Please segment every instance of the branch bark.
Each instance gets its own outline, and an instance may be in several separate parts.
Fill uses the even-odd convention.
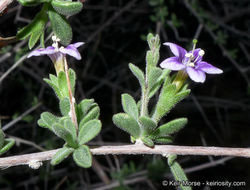
[[[120,146],[107,146],[91,147],[91,151],[93,155],[109,155],[107,154],[116,155],[123,155],[127,154],[131,155],[150,154],[159,154],[164,156],[169,154],[186,155],[192,155],[209,156],[207,155],[216,156],[224,156],[241,157],[250,158],[250,148],[237,148],[217,147],[213,147],[191,146],[186,146],[164,145],[157,145],[156,144],[154,148],[150,148],[143,145],[124,145]],[[43,161],[50,160],[52,157],[59,149],[47,151],[44,152],[34,153],[22,155],[0,158],[0,168],[6,168],[14,166],[23,165],[29,165],[31,168],[34,163],[39,165]]]

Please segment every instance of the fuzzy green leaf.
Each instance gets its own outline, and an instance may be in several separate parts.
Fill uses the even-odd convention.
[[[50,161],[51,165],[56,165],[60,163],[70,155],[74,150],[75,149],[65,146],[63,148],[59,149],[56,153],[52,158],[51,163]]]
[[[86,116],[81,120],[79,126],[79,130],[81,130],[81,127],[86,123],[91,120],[96,119],[98,119],[100,112],[100,108],[97,106],[94,107],[94,108],[90,110]]]
[[[36,6],[42,3],[49,2],[51,1],[49,0],[18,0],[19,3],[24,6]]]
[[[80,145],[84,144],[88,142],[96,136],[97,136],[101,129],[101,124],[100,120],[95,119],[95,120],[88,121],[87,123],[82,126],[79,132],[78,141]]]
[[[74,138],[71,132],[72,131],[70,131],[61,124],[59,123],[55,123],[54,125],[53,123],[52,129],[55,134],[59,137],[63,139],[70,147],[77,148],[78,146],[77,140]]]
[[[152,147],[154,147],[154,143],[150,138],[144,137],[141,139],[143,143],[147,146]]]
[[[71,16],[76,14],[80,12],[81,11],[83,6],[81,2],[75,2],[59,0],[52,0],[51,4],[56,11],[60,14],[67,16]]]
[[[140,84],[140,85],[142,89],[145,85],[145,82],[144,73],[136,66],[131,63],[129,64],[129,68],[131,71],[135,76],[138,80]]]
[[[165,68],[162,72],[161,76],[157,78],[159,79],[156,81],[155,82],[153,86],[151,87],[149,95],[150,99],[154,94],[155,96],[155,93],[159,90],[161,86],[164,81],[164,80],[168,82],[169,80],[170,82],[170,77],[168,76],[170,72],[170,70],[166,69]]]
[[[158,81],[158,80],[161,76],[163,71],[162,70],[162,69],[156,67],[151,69],[150,69],[149,73],[148,82],[148,88],[151,90],[153,87]]]
[[[1,149],[0,150],[0,155],[5,153],[6,152],[15,144],[15,140],[11,138],[8,138],[4,140],[4,143]]]
[[[176,94],[174,98],[174,104],[176,104],[185,98],[189,95],[191,90],[189,89],[185,90],[184,88],[183,90]]]
[[[141,128],[143,132],[143,136],[146,136],[150,134],[157,126],[155,122],[150,118],[145,116],[141,116],[139,119],[140,125],[141,123]]]
[[[172,85],[164,85],[161,92],[159,99],[157,103],[155,111],[153,115],[153,119],[157,122],[167,113],[169,112],[172,107],[176,104],[175,98],[176,88],[175,84],[170,84]]]
[[[173,142],[173,137],[167,136],[163,137],[159,137],[155,139],[152,140],[156,143],[164,144],[168,144]]]
[[[46,12],[48,8],[47,4],[44,4],[43,8],[42,9],[35,17],[31,23],[23,28],[19,31],[18,30],[17,37],[18,39],[22,40],[30,36],[29,43],[29,48],[32,49],[35,44],[36,44],[39,39],[41,35],[44,31],[44,28],[48,20],[48,16],[47,16]]]
[[[118,113],[113,116],[113,121],[116,126],[123,130],[127,132],[132,136],[137,139],[140,135],[140,127],[136,120],[132,117],[127,114],[123,113]]]
[[[183,128],[187,123],[188,120],[185,118],[178,118],[180,119],[176,119],[169,122],[161,126],[154,131],[151,135],[152,137],[157,138],[163,136],[170,135],[177,132]]]
[[[69,96],[69,93],[67,84],[67,80],[65,72],[61,71],[60,71],[58,75],[58,87],[62,95],[62,99],[64,99],[64,98]]]
[[[0,127],[0,150],[2,148],[4,144],[4,140],[5,136],[2,130],[1,129]]]
[[[86,117],[86,115],[91,108],[93,108],[92,106],[93,104],[95,108],[96,104],[94,104],[94,99],[85,99],[81,101],[77,106],[77,117],[80,122],[81,118],[82,120],[85,115]]]
[[[83,145],[82,145],[76,149],[73,153],[73,158],[76,164],[81,167],[87,168],[91,167],[92,163],[92,156],[90,151],[88,147],[89,146]]]
[[[70,108],[70,102],[68,97],[63,98],[65,99],[60,100],[59,105],[61,113],[63,116],[69,116]]]
[[[42,119],[38,120],[38,125],[41,127],[47,128],[51,130],[52,130],[52,128],[53,124],[57,123],[59,120],[60,119],[56,116],[48,112],[43,112],[40,117]]]
[[[176,181],[180,182],[185,181],[188,181],[188,179],[183,169],[182,168],[175,159],[173,160],[172,155],[168,157],[168,162],[171,172],[173,175]],[[190,190],[193,189],[189,186],[184,186],[181,182],[180,185],[180,186],[182,190]],[[174,154],[173,156],[176,157]]]
[[[123,94],[122,97],[122,102],[123,110],[132,117],[136,119],[136,120],[138,119],[138,115],[139,115],[137,106],[135,101],[132,96],[131,96],[128,94]]]
[[[58,98],[61,99],[63,98],[63,94],[62,96],[60,89],[58,88],[58,84],[55,84],[52,80],[46,79],[43,80],[48,84],[49,84],[49,85],[54,91]]]
[[[71,87],[71,90],[74,97],[75,91],[75,85],[76,79],[76,75],[73,69],[69,69],[68,74],[69,74],[69,78]]]
[[[68,130],[71,134],[73,138],[73,139],[77,139],[77,135],[76,128],[71,119],[68,115],[67,117],[64,117],[60,119],[59,123],[64,126],[64,128]]]
[[[50,7],[48,11],[49,18],[51,22],[53,32],[54,32],[56,36],[60,39],[60,43],[64,45],[65,46],[69,44],[71,42],[72,38],[72,30],[70,25],[66,19],[65,16],[59,14],[52,8],[54,7]]]

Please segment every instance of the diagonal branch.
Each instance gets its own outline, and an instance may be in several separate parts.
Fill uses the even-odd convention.
[[[92,146],[91,151],[93,155],[106,155],[110,154],[115,155],[123,155],[127,154],[131,155],[150,154],[159,154],[165,156],[171,154],[184,155],[209,156],[207,155],[216,156],[224,156],[241,157],[250,158],[250,148],[238,148],[216,147],[189,146],[164,145],[157,145],[153,148],[150,148],[143,145],[124,145],[120,146],[102,146],[96,147]],[[42,152],[22,155],[0,158],[0,167],[4,168],[7,167],[22,165],[27,165],[31,166],[31,164],[38,163],[41,165],[42,161],[50,160],[52,157],[59,149]]]

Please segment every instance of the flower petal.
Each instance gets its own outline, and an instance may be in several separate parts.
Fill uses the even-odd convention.
[[[73,44],[68,45],[66,48],[59,49],[60,52],[64,54],[67,54],[71,56],[77,58],[75,59],[80,60],[81,59],[81,55],[80,54],[76,48]]]
[[[77,48],[83,45],[85,43],[83,42],[79,42],[75,43],[70,45],[72,45],[76,48]]]
[[[173,43],[166,42],[165,44],[164,42],[164,45],[169,46],[171,51],[172,51],[172,52],[176,57],[180,57],[182,60],[185,56],[185,55],[187,52],[185,49]]]
[[[209,74],[220,74],[224,72],[220,69],[206,62],[202,61],[198,63],[197,68],[198,69]]]
[[[187,68],[186,70],[189,76],[192,80],[196,82],[200,82],[203,83],[205,81],[206,77],[205,73],[203,71],[195,69],[191,67],[187,67]]]
[[[171,57],[164,60],[164,61],[160,63],[160,66],[163,68],[169,69],[175,71],[181,70],[185,68],[186,66],[179,61],[179,57]]]
[[[31,52],[27,57],[28,58],[32,57],[33,56],[38,56],[45,55],[54,54],[55,52],[55,48],[51,46],[48,46],[48,47],[44,49],[45,48],[38,49]]]

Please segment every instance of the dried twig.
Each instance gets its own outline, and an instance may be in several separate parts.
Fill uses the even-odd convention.
[[[93,155],[106,155],[110,154],[115,155],[123,155],[127,154],[131,155],[150,154],[154,154],[167,155],[171,154],[184,155],[198,155],[205,156],[209,155],[216,156],[226,156],[241,157],[250,158],[250,148],[237,148],[217,147],[213,147],[191,146],[186,146],[164,145],[157,145],[153,148],[150,148],[143,145],[124,145],[120,146],[109,146],[91,147],[91,151]],[[0,167],[7,167],[30,164],[31,163],[44,161],[49,160],[53,157],[52,156],[60,149],[55,149],[57,150],[52,150],[44,152],[8,157],[0,158]]]

